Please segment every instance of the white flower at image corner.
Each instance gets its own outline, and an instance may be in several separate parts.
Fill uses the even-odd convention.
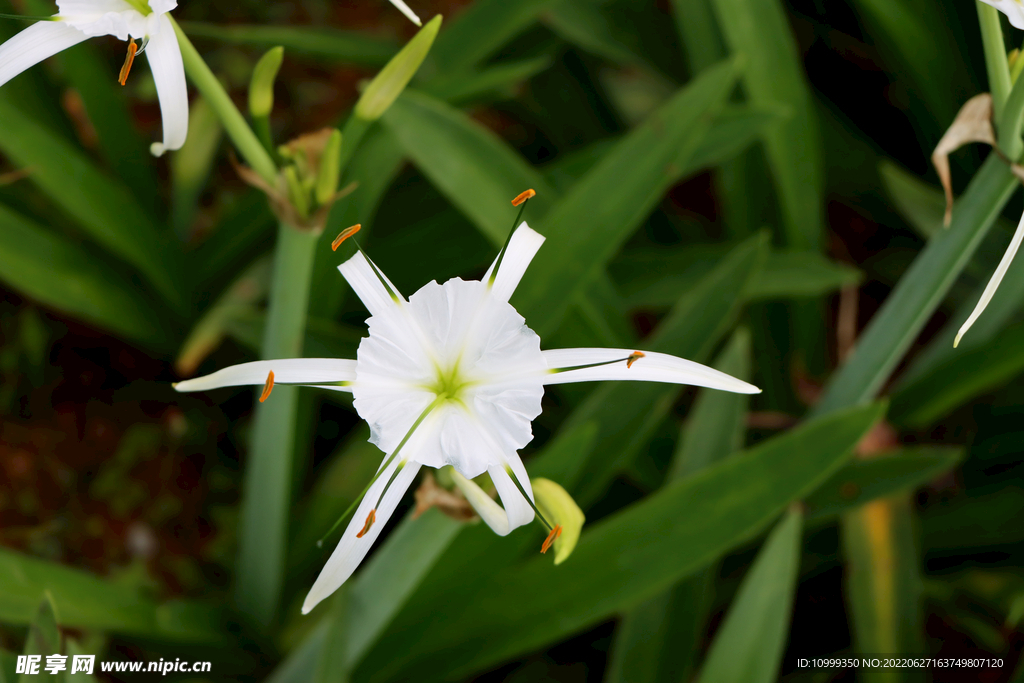
[[[1024,4],[1019,0],[982,0],[982,1],[998,10],[1006,15],[1011,25],[1018,29],[1024,29]]]
[[[694,385],[741,393],[759,393],[756,387],[706,366],[666,354],[619,349],[583,348],[541,351],[540,339],[508,301],[545,238],[522,222],[481,281],[449,280],[442,285],[430,281],[406,300],[361,250],[338,268],[369,311],[369,335],[360,341],[356,360],[322,359],[288,359],[245,363],[175,385],[179,391],[197,391],[226,386],[265,383],[264,399],[275,382],[353,392],[355,410],[370,425],[371,441],[387,454],[341,539],[302,605],[304,614],[340,587],[357,568],[422,466],[453,466],[455,479],[483,520],[501,536],[535,518],[531,482],[517,452],[532,440],[531,421],[540,414],[545,384],[609,380],[640,380]],[[488,472],[505,509],[466,480]]]
[[[0,45],[0,86],[29,68],[49,57],[89,38],[110,35],[132,43],[119,80],[123,83],[135,55],[134,40],[142,40],[142,45],[137,52],[144,52],[152,70],[160,106],[163,129],[163,142],[151,145],[151,152],[158,157],[165,151],[179,149],[186,139],[188,127],[188,102],[183,62],[175,31],[167,14],[178,5],[175,0],[116,0],[57,0],[58,13],[48,20],[38,21]]]
[[[390,0],[391,3],[398,9],[411,21],[417,26],[422,26],[421,20],[403,0]]]
[[[1001,260],[972,312],[957,334],[954,341],[954,349],[958,346],[963,336],[980,316],[990,302],[1009,268],[1024,239],[1024,214]]]

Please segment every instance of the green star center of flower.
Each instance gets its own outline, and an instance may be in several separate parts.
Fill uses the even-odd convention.
[[[141,13],[143,16],[147,16],[152,13],[152,9],[146,0],[126,0],[132,7],[134,9]]]
[[[446,402],[457,403],[466,408],[465,398],[467,389],[475,383],[466,378],[460,371],[460,363],[457,361],[447,368],[435,365],[435,379],[432,384],[428,384],[425,388]]]

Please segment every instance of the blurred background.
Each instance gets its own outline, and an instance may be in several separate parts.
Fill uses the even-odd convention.
[[[541,332],[544,346],[644,346],[684,295],[731,282],[730,315],[688,348],[694,360],[729,364],[765,390],[740,407],[739,446],[755,447],[801,422],[878,308],[940,225],[944,201],[929,155],[964,100],[988,89],[975,3],[949,0],[527,0],[515,3],[421,0],[409,3],[423,19],[443,14],[442,33],[409,90],[368,134],[346,174],[360,186],[330,214],[324,240],[356,221],[364,225],[364,246],[402,291],[411,293],[430,280],[479,277],[496,253],[490,225],[515,218],[508,204],[490,204],[496,184],[510,199],[532,180],[540,195],[525,217],[543,235],[543,210],[612,159],[625,182],[653,151],[618,147],[664,111],[683,117],[692,105],[674,105],[679,89],[741,51],[740,73],[720,106],[696,114],[707,127],[679,162],[657,167],[656,196],[631,203],[629,231],[611,238],[598,275]],[[109,37],[81,43],[0,88],[0,561],[0,651],[21,652],[40,597],[23,593],[15,577],[28,575],[104,601],[55,609],[68,639],[104,658],[212,660],[211,680],[310,680],[314,675],[281,668],[308,644],[324,613],[299,618],[298,605],[328,555],[314,544],[372,476],[380,457],[347,398],[310,389],[301,393],[286,579],[281,612],[269,630],[248,626],[230,610],[240,492],[254,398],[249,388],[177,395],[171,382],[257,358],[277,223],[262,195],[239,180],[217,118],[194,96],[187,146],[158,160],[147,155],[148,143],[160,137],[159,110],[149,69],[134,69],[124,89],[115,84],[125,44]],[[857,483],[843,481],[809,501],[792,591],[792,617],[782,624],[777,675],[787,681],[1012,681],[1024,643],[1024,453],[1024,326],[1024,263],[1004,283],[996,310],[953,352],[951,340],[1000,258],[1022,208],[1015,195],[882,391],[891,399],[886,421],[858,446],[859,458],[903,452],[912,464]],[[516,646],[472,659],[455,646],[423,668],[377,667],[402,650],[403,625],[415,624],[433,589],[458,582],[457,568],[435,574],[351,679],[517,681],[682,681],[696,676],[762,543],[757,534],[740,539],[701,571],[700,606],[684,602],[649,621],[633,598]],[[243,2],[183,2],[173,14],[242,108],[254,62],[271,46],[285,46],[271,122],[277,142],[344,121],[367,80],[417,31],[385,0]],[[662,488],[684,446],[701,393],[685,388],[663,396],[629,432],[628,447],[574,494],[594,524]],[[305,356],[353,357],[367,313],[335,271],[336,255],[320,247],[314,274]],[[834,657],[859,651],[1001,658],[1002,668],[888,672],[878,679],[862,672],[799,669],[800,657]],[[545,449],[595,386],[550,387],[525,460]],[[131,235],[154,226],[154,249],[175,263],[177,302],[139,266]],[[953,186],[958,195],[989,152],[977,145],[953,154]],[[763,252],[758,271],[737,285],[728,264],[756,243]],[[438,563],[489,549],[476,529],[470,546],[455,541]],[[47,2],[0,2],[7,13],[49,15]],[[688,302],[696,328],[712,313],[698,300]],[[5,40],[24,25],[4,18],[0,32]],[[1003,21],[1009,49],[1023,37]],[[899,633],[870,638],[886,622]],[[775,680],[770,671],[734,680]],[[409,494],[392,525],[413,505]]]

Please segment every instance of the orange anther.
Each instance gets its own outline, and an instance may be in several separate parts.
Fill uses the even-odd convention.
[[[541,552],[542,554],[546,553],[553,543],[562,533],[562,528],[560,525],[556,525],[548,535],[542,545]]]
[[[375,521],[375,509],[371,509],[366,519],[365,524],[361,531],[357,534],[357,538],[362,538],[371,528]]]
[[[273,371],[270,371],[267,378],[264,388],[259,400],[262,404],[270,395],[274,385],[274,375]]]
[[[138,47],[133,40],[130,40],[125,61],[120,71],[118,79],[120,85],[124,86],[132,66]]]
[[[646,356],[644,353],[639,351],[634,351],[627,359],[627,368],[630,368],[633,363],[637,360]]]
[[[534,189],[528,189],[516,196],[512,201],[512,206],[518,206],[527,200],[537,195]]]
[[[361,224],[356,224],[343,230],[334,240],[331,245],[332,251],[336,251],[337,249],[345,240],[359,232],[361,228]]]

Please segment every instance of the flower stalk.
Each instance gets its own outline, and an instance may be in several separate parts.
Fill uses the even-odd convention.
[[[1007,100],[1011,87],[1011,81],[1004,39],[1000,22],[999,10],[978,0],[976,2],[982,37],[984,53],[990,91],[993,97],[994,111],[1001,112]]]

